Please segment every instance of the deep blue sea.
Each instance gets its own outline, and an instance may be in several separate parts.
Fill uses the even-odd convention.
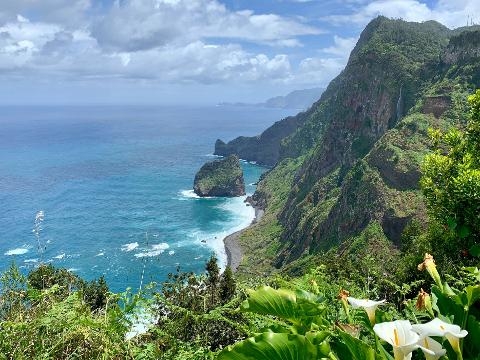
[[[214,142],[218,138],[229,140],[237,136],[258,134],[271,124],[296,111],[251,108],[221,107],[171,107],[98,106],[90,107],[0,107],[0,271],[5,270],[14,260],[25,272],[42,262],[69,269],[89,280],[104,275],[112,291],[123,291],[126,287],[139,288],[142,277],[144,282],[161,281],[179,265],[186,271],[203,272],[205,262],[214,250],[223,265],[226,261],[222,240],[227,235],[248,225],[254,217],[254,210],[243,203],[245,197],[232,199],[218,198],[201,199],[194,196],[192,189],[194,175],[203,163],[213,159]],[[243,162],[248,194],[254,193],[254,184],[265,169],[256,165]]]

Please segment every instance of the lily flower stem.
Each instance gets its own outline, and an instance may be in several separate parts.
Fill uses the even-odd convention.
[[[349,311],[349,307],[348,303],[346,299],[343,299],[341,300],[343,308],[345,312],[347,320],[349,324],[352,324],[352,320]]]
[[[378,336],[375,335],[375,350],[378,355],[379,352],[379,341]]]
[[[333,352],[330,352],[328,355],[329,359],[334,360],[339,360]]]
[[[467,324],[469,315],[469,308],[466,308],[462,325],[461,329],[466,329]],[[462,360],[463,360],[463,351],[464,339],[460,339],[459,344],[460,342],[459,351],[459,359]]]

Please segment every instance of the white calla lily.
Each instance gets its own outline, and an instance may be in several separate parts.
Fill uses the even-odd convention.
[[[347,297],[347,299],[350,304],[353,308],[362,308],[365,310],[372,325],[375,324],[375,313],[376,309],[379,305],[384,303],[386,300],[375,301],[367,299],[358,299],[351,297]]]
[[[468,335],[468,331],[460,329],[460,326],[446,323],[438,318],[436,318],[425,324],[417,324],[413,325],[413,330],[418,333],[421,337],[434,336],[439,336],[444,337],[448,340],[455,352],[460,353],[460,348],[459,339],[464,337]]]
[[[422,348],[423,351],[433,355],[434,353],[432,350],[426,349],[418,343],[420,339],[419,335],[413,331],[410,321],[406,320],[398,320],[394,321],[376,324],[373,329],[377,336],[392,345],[394,353],[394,360],[410,360],[412,355],[411,353],[418,348]]]
[[[418,343],[424,353],[426,360],[437,360],[444,355],[445,355],[446,351],[439,342],[429,337],[426,337],[419,340]],[[424,351],[427,349],[431,351],[431,352]],[[435,354],[430,353],[432,352]]]

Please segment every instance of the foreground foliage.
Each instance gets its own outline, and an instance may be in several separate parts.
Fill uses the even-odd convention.
[[[457,129],[452,129],[446,133],[436,130],[431,130],[431,135],[437,148],[435,152],[426,157],[423,167],[424,175],[421,182],[424,195],[432,217],[458,234],[459,242],[458,246],[465,251],[480,240],[480,108],[480,90],[468,97],[470,105],[470,119],[464,132]]]
[[[478,341],[480,334],[480,314],[478,310],[480,295],[480,273],[478,268],[468,268],[462,281],[469,279],[473,284],[459,289],[455,289],[442,280],[436,269],[433,258],[427,254],[424,261],[419,268],[427,270],[435,282],[430,295],[422,291],[415,306],[412,299],[406,306],[403,316],[409,316],[409,320],[393,320],[401,314],[391,314],[376,308],[385,301],[360,300],[349,296],[348,291],[340,291],[338,307],[342,304],[344,310],[343,317],[334,322],[329,321],[328,312],[335,311],[320,290],[315,293],[302,290],[276,289],[269,287],[262,287],[255,291],[250,292],[249,298],[242,304],[242,311],[274,316],[278,321],[262,332],[222,351],[219,355],[219,360],[262,360],[319,359],[390,360],[393,356],[395,360],[411,359],[412,351],[423,350],[427,359],[438,359],[446,354],[449,359],[477,359],[480,354],[480,345]],[[364,312],[357,311],[353,318],[349,312],[353,309],[363,308]],[[411,324],[410,319],[415,323],[421,321],[420,325]]]

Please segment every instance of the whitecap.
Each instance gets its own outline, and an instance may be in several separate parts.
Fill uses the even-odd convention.
[[[78,268],[70,268],[66,270],[69,272],[75,272],[79,270]]]
[[[4,255],[8,256],[21,255],[26,254],[29,250],[29,248],[25,247],[19,247],[21,248],[17,248],[9,250],[4,253]]]
[[[175,251],[173,250],[171,250],[167,253],[171,256],[175,254]]]
[[[64,253],[58,255],[52,258],[56,259],[61,259],[65,258],[66,254]]]
[[[35,258],[33,259],[28,259],[24,260],[24,263],[37,263],[38,261],[39,260]]]
[[[192,198],[199,199],[200,197],[193,191],[195,190],[190,189],[188,190],[181,190],[179,193],[180,196],[186,198]]]
[[[97,254],[96,253],[95,257],[104,256],[104,252],[101,252]]]
[[[45,214],[43,210],[41,210],[37,212],[35,218],[35,222],[42,222],[44,220]]]
[[[161,255],[165,250],[169,248],[169,245],[166,243],[161,243],[159,244],[155,244],[151,246],[151,250],[147,250],[136,254],[134,256],[138,258],[149,257],[153,257]]]
[[[161,255],[164,251],[165,250],[154,250],[150,251],[146,251],[139,253],[138,253],[134,255],[136,258],[153,257]]]
[[[181,190],[178,195],[180,200],[195,199],[213,199],[216,197],[211,197],[207,196],[201,197],[197,195],[194,191],[195,190],[189,189],[191,190]]]
[[[132,251],[138,247],[139,246],[138,242],[132,242],[134,243],[129,243],[122,245],[121,250],[124,251],[128,252]]]
[[[165,250],[169,248],[169,244],[165,243],[159,243],[161,244],[156,244],[152,245],[152,249],[157,250]]]

